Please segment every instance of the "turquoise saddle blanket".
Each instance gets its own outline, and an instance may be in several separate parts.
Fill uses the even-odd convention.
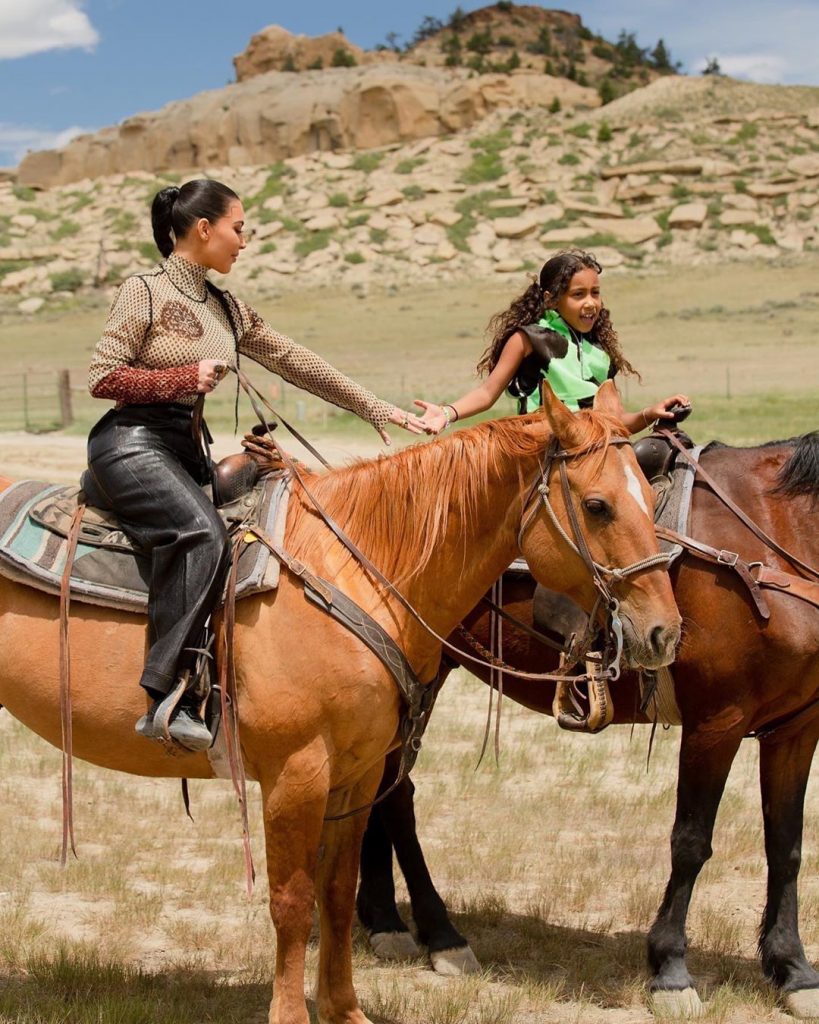
[[[82,492],[75,486],[54,485],[25,479],[0,492],[0,575],[58,596],[66,562],[68,526]],[[149,560],[137,550],[119,528],[112,513],[88,508],[83,520],[71,573],[71,599],[139,613],[146,613],[150,570]],[[258,525],[280,544],[283,540],[289,491],[289,478],[279,474],[262,480],[254,489],[221,510],[229,531],[235,532],[242,525]],[[239,556],[237,598],[277,587],[280,566],[262,543],[245,543]]]

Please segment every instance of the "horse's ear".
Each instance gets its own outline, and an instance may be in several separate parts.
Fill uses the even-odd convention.
[[[548,381],[544,380],[542,384],[542,391],[543,409],[553,433],[561,442],[564,448],[570,448],[582,444],[583,438],[583,433],[576,420],[574,415],[560,399],[556,397]]]
[[[614,381],[608,379],[599,388],[594,397],[593,408],[595,411],[602,412],[613,416],[621,420],[624,412],[620,396]]]

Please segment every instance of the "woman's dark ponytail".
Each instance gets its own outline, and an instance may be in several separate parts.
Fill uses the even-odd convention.
[[[175,203],[180,193],[180,187],[171,185],[158,192],[153,199],[151,210],[151,217],[154,240],[159,251],[163,257],[169,257],[174,248],[172,211]]]
[[[154,240],[163,257],[168,257],[173,252],[176,242],[183,238],[198,220],[205,219],[213,223],[227,213],[231,202],[240,200],[238,195],[226,185],[212,179],[194,179],[179,187],[172,185],[163,189],[156,194],[152,202],[151,215]]]

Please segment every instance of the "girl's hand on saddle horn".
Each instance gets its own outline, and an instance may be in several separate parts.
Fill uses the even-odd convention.
[[[228,372],[228,368],[225,362],[221,360],[206,359],[200,361],[198,365],[198,381],[197,392],[206,394],[212,392],[217,385]]]
[[[677,410],[681,408],[690,408],[691,404],[690,400],[685,394],[677,394],[666,398],[657,403],[644,411],[648,422],[652,422],[656,420],[674,420],[674,416],[672,410]]]
[[[399,426],[413,434],[423,434],[427,432],[425,427],[421,420],[415,415],[397,407],[394,407],[388,422],[392,423]],[[377,431],[386,445],[391,445],[391,440],[385,429],[380,429]]]

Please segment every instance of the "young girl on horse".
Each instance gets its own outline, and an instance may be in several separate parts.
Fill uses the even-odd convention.
[[[88,448],[91,499],[116,511],[124,531],[150,561],[148,653],[140,682],[154,702],[135,728],[143,737],[160,738],[153,718],[162,701],[173,691],[180,673],[193,667],[209,615],[221,596],[230,546],[223,523],[201,485],[209,482],[211,469],[203,444],[201,418],[193,412],[243,354],[284,379],[354,413],[373,425],[387,444],[386,423],[394,423],[417,434],[423,432],[418,419],[371,394],[310,351],[269,327],[258,313],[228,292],[220,292],[206,278],[210,269],[227,274],[246,245],[244,210],[238,196],[222,183],[202,179],[163,189],[154,198],[151,212],[154,239],[165,260],[156,270],[127,278],[116,297],[91,362],[88,384],[93,396],[117,401],[90,432]],[[211,734],[185,698],[169,727],[170,736],[187,748],[198,751],[211,745]]]
[[[537,279],[506,309],[489,320],[493,339],[478,364],[478,371],[488,375],[480,385],[445,406],[416,399],[416,404],[425,410],[421,421],[428,432],[438,433],[455,420],[465,419],[492,407],[505,389],[519,399],[519,413],[532,412],[541,404],[540,384],[547,379],[556,395],[572,410],[590,407],[600,384],[619,373],[637,373],[624,357],[607,308],[602,303],[599,280],[602,267],[591,254],[578,249],[558,253],[544,264]],[[623,421],[631,435],[649,426],[654,420],[670,418],[669,409],[690,404],[686,396],[678,393],[635,413],[623,412]]]

